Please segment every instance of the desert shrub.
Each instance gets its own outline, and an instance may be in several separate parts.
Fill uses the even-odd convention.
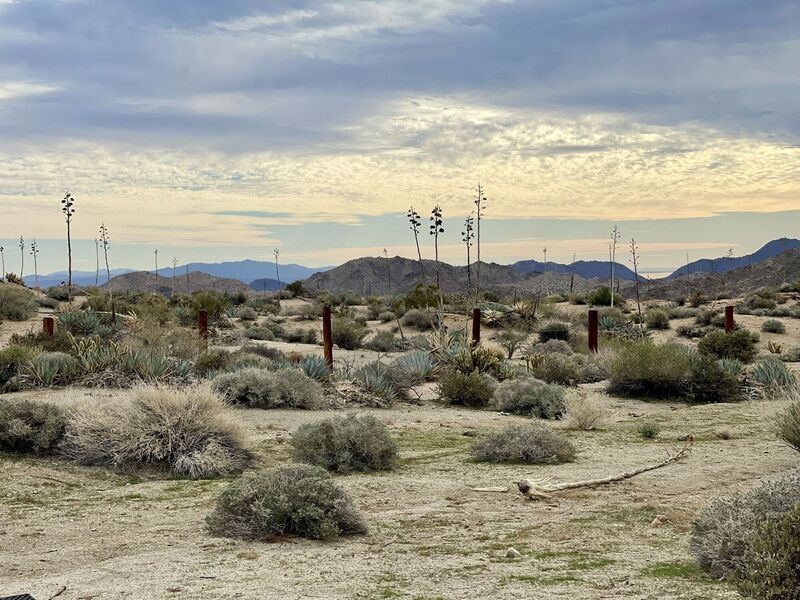
[[[575,459],[575,449],[571,443],[553,430],[539,423],[529,423],[512,425],[476,440],[471,447],[470,452],[473,459],[480,462],[537,464],[569,462]]]
[[[331,330],[334,344],[343,349],[352,350],[359,348],[363,339],[367,334],[367,330],[353,320],[346,318],[338,318],[332,320]]]
[[[676,345],[668,344],[659,345],[646,342],[640,342],[623,348],[616,354],[610,366],[609,392],[625,396],[664,398],[677,397],[685,394],[688,386],[690,359],[689,355]]]
[[[784,334],[786,331],[785,325],[780,320],[774,319],[768,319],[762,323],[761,330],[765,332],[780,334]]]
[[[317,331],[313,328],[300,328],[294,329],[281,330],[279,337],[284,341],[291,343],[316,344],[317,342]]]
[[[58,301],[47,297],[42,298],[37,298],[36,301],[39,307],[48,308],[53,310],[57,310],[60,305]]]
[[[422,309],[428,307],[438,307],[439,303],[438,289],[433,285],[424,286],[419,284],[403,299],[403,304],[409,309]]]
[[[391,364],[391,368],[404,374],[405,377],[413,386],[431,379],[435,375],[435,370],[433,362],[429,353],[421,350],[417,350],[402,355],[395,359]]]
[[[399,346],[392,331],[379,331],[374,337],[367,341],[364,345],[365,348],[378,352],[392,352],[398,350]]]
[[[644,439],[655,439],[659,434],[661,430],[660,426],[656,423],[652,421],[643,421],[637,425],[636,429],[638,434]]]
[[[411,309],[406,312],[401,319],[401,325],[408,327],[412,327],[422,331],[432,329],[434,326],[434,318],[429,312],[419,309]]]
[[[437,390],[440,398],[446,400],[452,404],[471,406],[485,406],[492,398],[496,384],[492,378],[476,370],[469,373],[453,370],[446,370],[441,375],[438,383]]]
[[[259,540],[267,540],[276,536],[294,535],[314,539],[328,539],[348,534],[367,534],[367,527],[361,515],[348,495],[334,483],[329,474],[319,467],[295,464],[282,466],[260,473],[247,473],[233,481],[219,496],[215,508],[206,520],[208,529],[213,535],[236,538]]]
[[[0,389],[20,372],[21,367],[31,361],[35,353],[31,347],[14,345],[0,350]]]
[[[693,358],[690,362],[687,396],[688,401],[696,403],[727,402],[735,401],[741,399],[741,394],[736,376],[722,367],[718,361],[708,356],[700,355]]]
[[[190,300],[190,305],[195,321],[201,309],[208,311],[209,320],[213,321],[218,320],[225,310],[227,303],[223,294],[215,291],[204,290],[192,293]]]
[[[355,370],[350,378],[361,385],[364,389],[381,398],[390,404],[399,398],[404,397],[409,389],[418,383],[415,379],[413,373],[393,368],[382,362],[377,360],[366,364]]]
[[[48,298],[61,302],[65,302],[69,300],[69,294],[67,286],[52,286],[48,288],[46,293]]]
[[[565,341],[553,339],[543,343],[539,342],[529,347],[526,354],[543,354],[554,353],[568,355],[575,354],[569,343]]]
[[[567,396],[565,402],[567,423],[570,428],[587,431],[598,429],[604,424],[607,414],[605,407],[595,398],[583,393],[572,393]]]
[[[36,296],[31,291],[19,286],[9,285],[3,285],[0,285],[0,318],[16,321],[21,321],[26,320],[34,316],[37,310]]]
[[[758,338],[746,330],[740,329],[727,333],[720,331],[712,331],[705,335],[700,341],[698,345],[700,352],[719,358],[734,358],[744,363],[749,363],[753,359],[757,352],[755,344]]]
[[[294,459],[298,462],[309,463],[339,473],[362,472],[385,470],[392,470],[397,458],[398,448],[385,426],[373,416],[349,414],[343,417],[334,417],[317,422],[303,425],[298,428],[291,438]]]
[[[769,392],[775,392],[782,389],[790,388],[797,385],[797,380],[794,374],[786,365],[786,364],[778,359],[769,357],[759,361],[754,364],[751,371],[752,378]]]
[[[72,382],[80,373],[80,364],[76,358],[64,352],[44,352],[36,356],[22,368],[22,375],[27,382],[33,385],[44,386],[65,385]]]
[[[319,409],[323,404],[321,386],[298,369],[284,368],[274,371],[267,371],[255,368],[247,368],[234,372],[221,374],[214,378],[213,387],[229,402],[255,408],[286,408]]]
[[[254,326],[246,329],[244,334],[248,339],[264,341],[274,341],[276,337],[275,333],[268,327]]]
[[[645,323],[648,329],[666,330],[670,328],[670,324],[669,322],[670,318],[669,314],[666,310],[658,309],[647,311]]]
[[[238,352],[231,354],[232,358],[227,370],[231,371],[235,371],[247,368],[252,368],[267,369],[271,366],[272,362],[270,359],[254,354],[247,352]]]
[[[246,353],[255,354],[271,360],[286,360],[286,354],[278,348],[271,347],[266,345],[256,344],[247,344],[241,350],[241,352]]]
[[[557,385],[549,384],[534,378],[508,380],[499,384],[494,392],[493,402],[501,411],[547,419],[557,419],[562,417],[565,411],[565,393],[563,388]]]
[[[527,338],[527,332],[506,328],[499,333],[496,338],[497,341],[505,351],[508,359],[512,359],[515,352],[520,348]]]
[[[800,504],[800,471],[795,470],[777,479],[764,482],[752,490],[712,500],[694,522],[690,539],[690,548],[699,566],[715,578],[746,578],[752,570],[746,558],[750,541],[761,534],[764,523],[783,516]],[[783,596],[773,596],[777,599]]]
[[[0,403],[0,451],[22,453],[44,454],[53,452],[63,437],[66,423],[66,416],[61,408],[52,404],[27,400],[8,400]]]
[[[226,370],[230,365],[232,361],[232,355],[227,350],[216,348],[209,348],[198,355],[194,364],[193,369],[197,374],[204,375],[215,372]]]
[[[556,340],[569,341],[571,334],[571,327],[569,323],[560,321],[551,320],[540,325],[537,332],[540,342],[546,342],[550,340]]]
[[[587,300],[590,305],[595,306],[611,306],[611,290],[607,287],[602,287],[595,290],[589,295]]]
[[[786,409],[777,415],[775,419],[775,428],[778,438],[787,444],[796,451],[800,453],[800,396],[795,389],[793,399],[789,404]]]
[[[581,380],[582,374],[583,360],[577,356],[554,353],[529,355],[527,359],[529,371],[532,376],[545,382],[568,386],[573,386]]]
[[[706,302],[706,297],[700,290],[696,290],[692,292],[689,298],[689,302],[693,308],[697,308],[701,306]]]
[[[397,317],[395,313],[391,311],[380,312],[377,316],[377,319],[384,323],[396,320]]]
[[[768,518],[751,537],[746,540],[742,561],[746,568],[737,572],[733,579],[740,593],[746,597],[762,600],[800,600],[800,503],[780,516]]]
[[[304,374],[315,381],[323,382],[328,380],[330,376],[330,371],[326,362],[323,356],[315,355],[306,355],[300,362],[300,367]]]
[[[204,387],[178,389],[158,386],[134,388],[129,394],[111,401],[90,401],[80,404],[71,411],[61,449],[62,453],[82,464],[91,465],[107,465],[125,471],[146,467],[165,469],[172,474],[194,478],[224,476],[241,470],[249,463],[250,455],[243,445],[242,431],[224,415],[224,406],[220,399]]]
[[[240,305],[231,310],[231,316],[241,319],[243,321],[253,321],[257,320],[258,316],[258,312],[253,308],[245,305]]]

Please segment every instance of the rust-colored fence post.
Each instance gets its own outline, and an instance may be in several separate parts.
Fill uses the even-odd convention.
[[[208,338],[208,311],[202,308],[198,313],[198,322],[199,332],[202,339],[207,340]]]
[[[323,340],[324,358],[328,367],[332,372],[334,367],[333,354],[333,343],[331,317],[331,308],[328,304],[323,307],[322,319],[323,317]]]
[[[590,352],[598,353],[598,309],[590,309],[588,312],[588,347]]]
[[[734,307],[731,305],[725,307],[725,332],[728,333],[733,331],[734,327]]]
[[[43,319],[43,332],[49,337],[53,337],[55,332],[55,318],[52,316],[44,316]]]
[[[480,342],[481,330],[481,312],[480,308],[473,308],[472,317],[472,346],[478,346]]]

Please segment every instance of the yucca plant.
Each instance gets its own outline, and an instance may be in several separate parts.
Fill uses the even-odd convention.
[[[407,378],[417,384],[432,379],[438,369],[436,369],[429,353],[422,350],[419,350],[410,352],[399,357],[391,363],[391,367],[405,374]]]
[[[722,370],[734,376],[738,376],[741,372],[743,368],[743,363],[736,359],[724,358],[717,361]]]

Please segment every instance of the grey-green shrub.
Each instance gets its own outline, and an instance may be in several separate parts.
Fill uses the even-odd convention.
[[[786,409],[779,414],[776,419],[776,432],[778,437],[796,451],[800,453],[800,397],[796,392],[793,401],[788,405]]]
[[[480,462],[538,464],[568,462],[574,460],[575,450],[572,444],[562,436],[541,423],[528,423],[526,424],[515,424],[478,439],[472,444],[470,452],[473,459]]]
[[[232,482],[218,497],[215,509],[206,519],[208,529],[213,535],[254,540],[267,540],[275,536],[287,536],[294,535],[314,539],[328,539],[348,534],[367,534],[367,525],[349,496],[335,484],[326,471],[318,467],[306,465],[285,465],[260,473],[247,473]]]
[[[385,311],[378,314],[377,317],[381,322],[385,323],[396,320],[396,314],[391,311]]]
[[[585,359],[580,358],[576,355],[567,355],[553,352],[541,355],[529,355],[528,363],[530,367],[531,376],[546,382],[568,386],[573,386],[582,380],[582,371]]]
[[[647,312],[645,323],[648,329],[666,330],[670,328],[670,317],[668,311],[661,309],[655,309]]]
[[[469,373],[452,370],[447,370],[441,373],[437,388],[438,393],[440,398],[452,404],[471,406],[485,406],[492,398],[496,384],[492,378],[476,370]]]
[[[14,345],[0,350],[0,390],[19,373],[22,366],[30,362],[36,352],[30,347]]]
[[[728,333],[721,331],[711,331],[702,337],[698,345],[699,351],[717,358],[733,358],[748,364],[755,356],[757,352],[755,344],[758,338],[757,334],[752,334],[742,328]]]
[[[273,330],[267,327],[259,326],[254,326],[246,329],[244,333],[247,338],[252,340],[267,341],[275,341],[276,336]]]
[[[545,354],[554,353],[568,355],[574,354],[574,351],[567,341],[562,340],[553,339],[543,343],[539,342],[529,347],[527,354]]]
[[[333,318],[331,328],[333,343],[343,349],[350,350],[354,350],[360,347],[362,341],[367,334],[366,328],[351,319],[345,318]]]
[[[556,339],[556,340],[569,341],[572,332],[570,324],[562,321],[551,320],[540,325],[537,331],[540,342],[545,342]]]
[[[206,375],[213,372],[222,371],[228,368],[232,361],[232,357],[231,353],[223,349],[217,348],[209,348],[199,354],[195,360],[193,368],[195,372],[200,375]]]
[[[609,392],[625,396],[663,398],[680,397],[686,393],[688,386],[690,359],[689,355],[676,345],[668,344],[659,345],[647,342],[641,342],[626,346],[616,354],[610,368]]]
[[[43,402],[10,399],[0,402],[0,451],[21,453],[45,454],[54,452],[63,437],[66,424],[66,417],[63,410],[58,406]]]
[[[762,323],[761,330],[765,332],[780,334],[784,334],[786,331],[785,325],[780,320],[774,319],[768,319]]]
[[[16,321],[21,321],[26,320],[34,316],[37,311],[36,297],[32,292],[22,287],[8,284],[0,284],[0,318]]]
[[[378,352],[393,352],[398,350],[399,346],[393,332],[389,331],[380,331],[363,345],[366,348]]]
[[[246,368],[234,372],[221,374],[214,378],[213,386],[228,402],[254,408],[287,408],[318,409],[324,406],[320,384],[307,376],[300,369],[286,368],[275,371],[268,371],[256,368]]]
[[[161,386],[148,386],[133,389],[129,394],[116,398],[112,402],[95,400],[82,403],[72,409],[60,449],[64,455],[85,465],[107,465],[123,471],[137,470],[144,467],[163,469],[172,474],[194,478],[223,476],[240,471],[249,463],[251,455],[244,446],[242,430],[224,414],[224,406],[220,399],[205,388],[172,388]]]
[[[411,309],[406,312],[401,319],[401,325],[407,327],[412,327],[422,331],[431,329],[434,327],[435,321],[432,315],[426,311],[418,309]]]
[[[384,425],[373,416],[350,414],[346,416],[335,417],[300,426],[292,435],[293,456],[296,461],[315,465],[337,473],[361,472],[391,470],[395,465],[398,454],[397,445]]]
[[[638,423],[636,429],[638,434],[644,439],[655,439],[659,434],[661,430],[660,426],[656,423],[652,421],[645,421]]]
[[[800,471],[796,470],[775,479],[766,481],[751,490],[712,500],[694,522],[690,539],[690,548],[699,566],[715,578],[734,578],[740,575],[746,576],[750,568],[745,557],[749,541],[760,532],[765,521],[781,517],[800,504]]]
[[[499,384],[494,392],[493,402],[499,410],[516,414],[547,419],[559,419],[565,414],[565,392],[563,387],[546,383],[531,377],[522,379],[509,379]]]

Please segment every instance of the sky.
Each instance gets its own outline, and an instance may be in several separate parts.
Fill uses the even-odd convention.
[[[59,200],[70,189],[77,201],[73,227],[76,268],[94,269],[94,238],[102,221],[112,236],[112,266],[149,268],[155,247],[166,262],[270,259],[276,246],[283,261],[319,266],[386,251],[411,257],[417,253],[404,216],[410,204],[423,216],[422,255],[434,256],[426,216],[437,203],[446,216],[441,257],[453,263],[466,261],[461,235],[479,181],[486,189],[482,259],[499,262],[542,257],[561,262],[606,258],[611,226],[619,222],[624,245],[636,237],[644,270],[669,269],[696,258],[748,253],[772,238],[800,236],[800,2],[769,0],[383,0],[379,1],[217,0],[0,0],[0,237],[10,269],[19,261],[18,237],[39,240],[41,273],[65,268],[65,226]]]

